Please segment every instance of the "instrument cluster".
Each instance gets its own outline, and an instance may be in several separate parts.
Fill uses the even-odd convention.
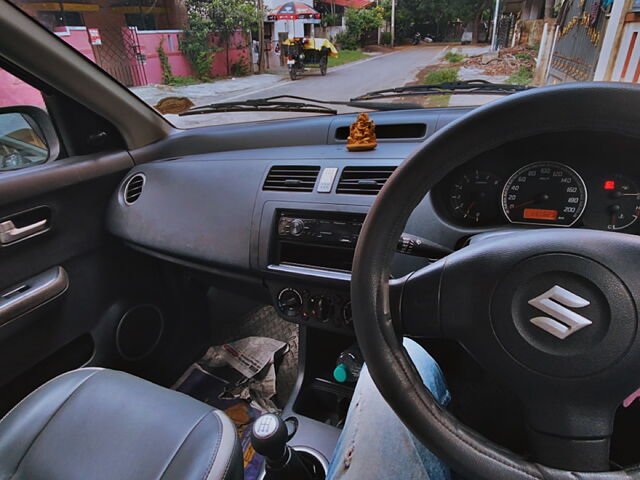
[[[480,227],[510,225],[524,225],[566,227],[582,227],[607,230],[626,231],[640,229],[640,192],[639,185],[640,175],[632,175],[608,165],[600,165],[587,162],[573,164],[552,160],[517,162],[490,162],[479,160],[466,165],[452,172],[434,190],[434,202],[438,208],[453,223],[465,227]]]

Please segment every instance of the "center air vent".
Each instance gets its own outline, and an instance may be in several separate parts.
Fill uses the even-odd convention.
[[[337,190],[337,194],[352,194],[375,195],[380,191],[386,181],[397,167],[389,166],[383,166],[381,167],[345,167],[340,178]]]
[[[263,190],[287,191],[304,192],[309,192],[313,191],[320,168],[319,166],[272,166],[263,185]]]
[[[139,173],[129,178],[126,182],[123,191],[123,196],[125,204],[130,205],[136,202],[141,195],[144,184],[145,184],[146,178],[143,174]]]

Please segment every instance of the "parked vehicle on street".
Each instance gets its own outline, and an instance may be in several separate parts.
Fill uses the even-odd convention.
[[[421,43],[421,42],[428,43],[432,43],[433,39],[430,37],[419,32],[416,32],[413,37],[412,41],[412,45],[417,45]]]
[[[321,38],[293,38],[283,43],[282,54],[286,56],[288,68],[291,80],[295,80],[306,71],[310,68],[319,68],[321,75],[325,76],[327,72],[329,56],[338,57],[338,52],[335,47],[329,40]]]

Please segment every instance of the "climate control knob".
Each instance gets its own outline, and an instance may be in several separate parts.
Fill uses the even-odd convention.
[[[277,304],[278,308],[282,314],[288,317],[295,317],[299,315],[301,311],[303,303],[302,297],[298,291],[292,288],[285,288],[279,292],[277,299]]]

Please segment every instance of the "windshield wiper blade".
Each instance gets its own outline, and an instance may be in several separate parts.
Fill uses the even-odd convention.
[[[220,112],[264,111],[289,112],[321,113],[334,115],[338,112],[332,108],[306,103],[275,100],[284,96],[254,99],[249,99],[240,101],[216,103],[200,106],[193,107],[187,111],[180,114],[180,116],[206,114]]]
[[[467,81],[446,82],[435,84],[412,85],[380,90],[372,91],[351,99],[352,102],[357,101],[403,96],[441,94],[480,94],[484,95],[493,94],[498,94],[507,95],[531,89],[536,87],[513,84],[498,84],[489,82],[485,80],[471,80]]]
[[[374,110],[389,110],[412,109],[419,109],[423,107],[419,104],[407,103],[381,103],[369,102],[358,100],[341,101],[337,100],[322,100],[292,95],[278,95],[280,96],[269,97],[268,100],[287,98],[299,100],[307,102],[313,102],[322,104],[337,105]]]
[[[311,113],[337,114],[337,110],[317,104],[338,105],[373,110],[386,110],[419,109],[423,107],[419,104],[407,103],[400,103],[368,102],[360,100],[350,101],[326,100],[322,100],[292,95],[279,95],[265,98],[249,99],[240,101],[215,103],[201,106],[194,107],[179,115],[192,115],[222,112],[261,111],[297,111]],[[283,101],[284,98],[302,101],[301,102],[289,101]]]

